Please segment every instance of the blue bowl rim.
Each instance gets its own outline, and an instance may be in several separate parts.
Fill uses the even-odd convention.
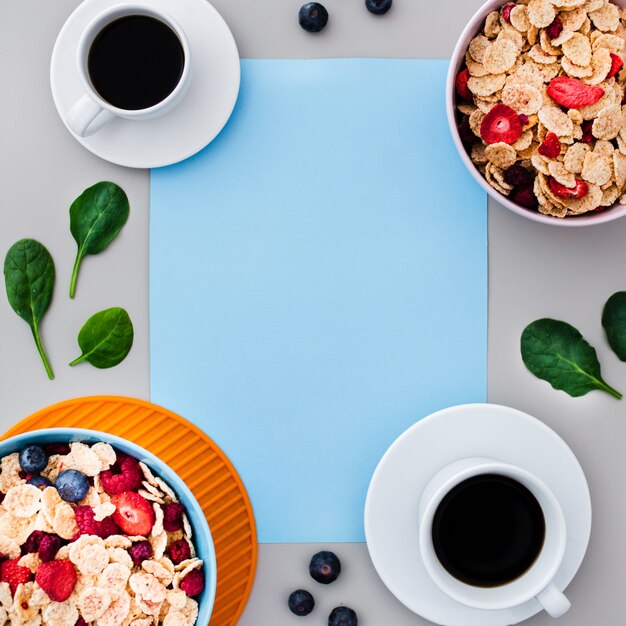
[[[144,462],[171,486],[179,498],[184,497],[189,519],[194,535],[203,537],[207,544],[205,551],[198,555],[203,560],[205,567],[205,588],[197,602],[199,610],[196,625],[208,624],[212,613],[216,594],[217,576],[217,564],[214,543],[209,526],[203,511],[191,490],[175,471],[155,455],[144,448],[126,439],[101,431],[79,428],[52,428],[34,430],[7,438],[0,441],[0,457],[14,452],[26,442],[35,443],[39,437],[52,437],[61,442],[73,442],[97,440],[110,444]]]

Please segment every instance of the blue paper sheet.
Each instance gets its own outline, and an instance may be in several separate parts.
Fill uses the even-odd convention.
[[[487,260],[486,196],[466,172],[452,144],[445,119],[444,90],[447,61],[362,59],[305,61],[243,60],[239,104],[223,133],[200,154],[180,164],[151,172],[151,399],[194,421],[228,453],[250,492],[261,542],[363,541],[363,506],[371,474],[388,445],[414,421],[443,406],[486,400]]]

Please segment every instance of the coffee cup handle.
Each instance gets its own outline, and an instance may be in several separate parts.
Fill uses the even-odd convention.
[[[116,116],[113,113],[103,108],[90,97],[86,93],[75,103],[69,112],[66,121],[69,128],[72,132],[80,137],[86,137],[95,133]]]
[[[549,615],[554,618],[557,618],[563,615],[570,608],[571,604],[565,595],[552,583],[536,596],[538,601]]]

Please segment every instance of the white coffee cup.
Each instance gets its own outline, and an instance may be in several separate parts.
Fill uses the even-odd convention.
[[[571,603],[554,584],[554,577],[560,566],[565,552],[567,535],[565,518],[557,499],[547,486],[538,478],[522,468],[485,458],[468,458],[452,463],[441,470],[430,480],[421,497],[419,509],[419,542],[422,560],[427,572],[438,587],[451,598],[469,607],[486,610],[497,610],[515,607],[535,598],[552,617],[559,617],[569,609]],[[495,587],[479,587],[465,583],[450,574],[438,559],[433,542],[432,527],[436,511],[445,496],[456,486],[470,478],[487,474],[497,474],[513,479],[528,489],[536,499],[542,509],[545,525],[545,534],[542,548],[534,562],[522,575],[508,583]]]
[[[171,16],[151,6],[138,4],[119,4],[100,13],[87,25],[79,41],[76,58],[78,72],[85,92],[70,109],[66,122],[71,131],[81,137],[92,135],[117,116],[131,120],[142,120],[155,118],[169,112],[180,103],[189,87],[191,76],[191,56],[188,41],[183,30]],[[89,76],[88,63],[90,48],[96,37],[107,25],[115,20],[132,15],[142,15],[157,19],[169,26],[179,39],[184,53],[184,65],[180,79],[173,91],[165,98],[154,105],[147,108],[133,110],[116,107],[102,98],[95,89]]]

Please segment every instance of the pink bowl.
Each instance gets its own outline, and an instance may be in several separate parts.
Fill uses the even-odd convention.
[[[539,213],[516,204],[492,187],[473,164],[460,138],[456,116],[456,97],[455,80],[465,60],[465,53],[470,42],[480,30],[487,15],[493,11],[499,10],[508,0],[488,0],[478,11],[469,22],[461,35],[453,53],[448,73],[446,89],[446,104],[448,120],[453,139],[458,152],[462,160],[475,179],[493,199],[506,208],[526,218],[542,223],[566,227],[580,227],[600,224],[612,221],[626,215],[626,207],[618,203],[599,212],[593,212],[577,217],[557,218]],[[623,7],[626,1],[614,2]]]

